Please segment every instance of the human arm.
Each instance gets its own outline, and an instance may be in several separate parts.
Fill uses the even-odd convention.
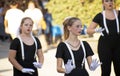
[[[8,58],[10,62],[15,68],[23,73],[27,73],[31,74],[35,71],[31,68],[25,68],[18,62],[16,58],[18,54],[17,55],[18,49],[17,51],[18,47],[17,46],[19,46],[18,41],[18,39],[16,37],[12,42],[10,46],[9,55],[8,53]],[[16,45],[16,48],[15,46]]]
[[[34,70],[30,68],[25,68],[20,65],[15,58],[16,56],[16,51],[14,50],[10,50],[8,56],[8,58],[10,62],[15,68],[24,73],[26,73],[33,74],[31,73],[35,71]]]
[[[60,42],[57,47],[56,56],[55,54],[57,61],[57,68],[56,68],[59,73],[65,73],[65,69],[62,67],[63,63],[63,59],[64,51],[64,47],[62,47],[66,45],[62,42]]]
[[[14,67],[20,71],[24,68],[19,64],[15,58],[16,56],[16,51],[14,50],[10,50],[8,56],[8,58],[10,62]]]
[[[42,49],[38,49],[37,54],[38,58],[38,62],[42,64],[44,63],[44,58],[43,54]]]
[[[39,39],[35,37],[36,41],[37,45],[36,43],[37,47],[37,52],[36,52],[38,59],[38,61],[33,62],[34,67],[39,68],[41,68],[44,62],[44,55],[43,55],[41,43]]]
[[[87,59],[87,60],[88,65],[89,67],[92,62],[92,56],[88,56]]]
[[[60,73],[65,73],[65,69],[62,67],[63,63],[62,65],[63,59],[61,58],[57,58],[57,71]]]
[[[103,16],[102,12],[99,13],[95,15],[97,16],[95,16],[90,24],[90,25],[87,30],[87,32],[90,36],[91,35],[95,33],[101,33],[102,36],[103,33],[102,32],[106,29],[104,28],[103,27]],[[101,27],[97,28],[98,24],[100,26]]]
[[[39,68],[41,68],[43,64],[44,60],[44,57],[41,49],[40,48],[37,52],[38,60],[38,62],[33,62],[34,67]]]
[[[91,22],[90,26],[87,28],[87,34],[92,35],[95,33],[95,30],[98,24],[94,22]]]
[[[4,17],[4,22],[5,32],[8,33],[9,33],[8,26],[9,13],[9,10],[7,10]]]
[[[8,28],[8,20],[4,19],[4,25],[6,34],[7,33],[9,33]]]
[[[67,54],[66,52],[65,54],[65,49],[67,49],[65,46],[64,48],[65,44],[66,43],[60,43],[57,48],[56,56],[57,60],[57,71],[60,73],[64,73],[68,74],[76,67],[73,65],[73,61],[71,59],[67,59],[67,63],[66,61],[66,57],[62,56]],[[64,65],[64,67],[62,67],[63,60],[65,62]]]
[[[99,62],[97,59],[92,59],[92,57],[94,54],[90,46],[87,42],[85,42],[86,50],[87,48],[86,53],[86,57],[89,67],[90,70],[93,71],[100,65],[102,64],[100,63]]]
[[[72,60],[70,59],[68,59],[67,63],[63,66],[65,66],[65,70],[62,66],[62,60],[63,62],[62,58],[57,58],[57,71],[60,73],[66,73],[67,74],[71,73],[71,71],[75,68],[73,64],[72,65]]]

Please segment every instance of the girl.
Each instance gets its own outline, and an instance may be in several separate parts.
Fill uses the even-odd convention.
[[[18,37],[14,39],[10,45],[9,56],[8,55],[9,60],[13,66],[14,75],[12,76],[38,76],[37,68],[41,68],[44,60],[44,56],[43,56],[41,44],[38,38],[32,36],[34,35],[31,34],[33,26],[33,22],[31,18],[27,17],[26,17],[22,19],[20,27],[20,35]],[[37,53],[38,59],[38,63],[35,56]]]
[[[57,48],[56,56],[57,60],[57,71],[61,73],[65,73],[65,76],[89,76],[89,75],[85,68],[85,59],[87,59],[88,64],[91,70],[94,70],[100,65],[97,60],[93,60],[92,62],[92,58],[93,52],[91,48],[87,42],[86,41],[82,41],[78,39],[78,37],[80,34],[82,30],[82,25],[80,19],[75,17],[70,17],[64,20],[66,21],[63,22],[64,28],[64,35],[65,41],[60,43],[59,44]],[[62,64],[64,61],[65,69],[62,67]]]
[[[116,76],[120,76],[119,69],[120,71],[120,46],[119,48],[120,42],[120,25],[119,27],[120,19],[120,11],[114,9],[114,0],[102,0],[102,2],[104,10],[96,15],[93,20],[89,27],[88,28],[87,32],[89,33],[87,34],[95,34],[93,33],[97,32],[101,33],[101,35],[98,42],[98,54],[101,62],[103,63],[101,67],[102,72],[101,76],[110,76],[111,68],[111,62],[113,61],[114,68]],[[99,24],[100,28],[96,28]]]

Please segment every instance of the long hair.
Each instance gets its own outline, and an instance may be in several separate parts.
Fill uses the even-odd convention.
[[[79,18],[73,17],[68,17],[63,21],[64,31],[64,38],[65,40],[69,37],[69,33],[68,26],[72,26],[73,24],[76,20],[81,20]]]

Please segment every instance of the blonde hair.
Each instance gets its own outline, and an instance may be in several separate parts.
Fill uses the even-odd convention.
[[[64,39],[66,40],[69,36],[69,31],[67,27],[70,26],[74,25],[72,24],[77,20],[81,20],[79,18],[75,17],[69,17],[65,18],[65,20],[63,21],[64,31]]]
[[[30,19],[32,22],[33,23],[34,23],[32,19],[29,17],[24,17],[21,21],[20,27],[21,27],[26,19]],[[21,29],[19,27],[19,33],[22,33]]]

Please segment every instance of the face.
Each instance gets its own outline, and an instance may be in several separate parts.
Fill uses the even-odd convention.
[[[112,4],[114,4],[114,0],[104,0],[103,5],[105,8],[106,9],[111,10],[109,9],[113,9],[114,5]]]
[[[36,8],[35,7],[34,3],[30,2],[28,6],[28,8],[32,9]]]
[[[77,36],[79,36],[81,33],[82,29],[82,25],[80,20],[76,20],[73,24],[73,25],[68,27],[68,28],[70,32],[71,33]]]
[[[30,19],[26,19],[22,25],[21,27],[22,33],[29,34],[32,32],[33,24],[33,23]]]

